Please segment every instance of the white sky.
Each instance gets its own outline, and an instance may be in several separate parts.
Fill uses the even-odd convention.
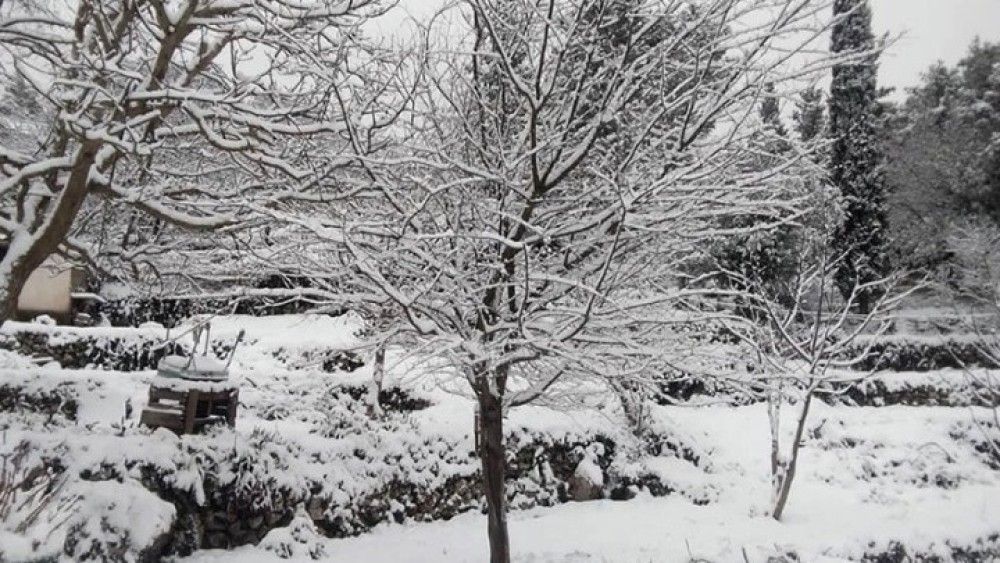
[[[1000,0],[871,0],[874,14],[873,28],[876,34],[890,33],[894,36],[902,35],[883,57],[880,69],[880,81],[882,85],[895,87],[900,89],[916,85],[922,72],[939,59],[952,66],[963,56],[975,36],[994,42],[1000,41]],[[432,13],[435,8],[443,4],[444,0],[400,0],[400,6],[378,26],[391,33],[403,23],[406,11],[417,17]]]
[[[873,23],[876,33],[905,34],[883,57],[880,70],[880,80],[883,85],[901,88],[916,85],[921,73],[939,59],[952,66],[966,53],[968,46],[977,35],[984,40],[1000,42],[1000,0],[872,0],[874,19]]]

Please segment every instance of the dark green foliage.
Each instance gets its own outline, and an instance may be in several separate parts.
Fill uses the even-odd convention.
[[[795,102],[795,109],[793,113],[793,119],[795,130],[803,142],[809,142],[819,137],[825,133],[826,123],[824,108],[823,91],[816,87],[811,87],[800,93],[799,97]]]
[[[783,300],[791,299],[784,287],[795,274],[796,262],[796,247],[799,242],[797,229],[789,224],[768,228],[756,218],[748,216],[725,220],[722,226],[728,229],[743,229],[746,233],[724,237],[711,254],[718,267],[730,274],[722,277],[722,283],[733,289],[748,291],[764,291]],[[778,98],[773,83],[766,83],[761,94],[761,101],[758,111],[760,126],[753,136],[753,147],[756,154],[750,166],[759,171],[765,171],[779,165],[792,148],[785,125],[782,121]]]
[[[652,52],[660,52],[663,63],[637,83],[629,103],[601,126],[595,148],[611,161],[624,159],[633,148],[637,136],[644,134],[648,124],[638,121],[636,116],[644,113],[646,109],[659,103],[658,98],[670,91],[677,98],[694,86],[684,86],[691,80],[688,73],[678,71],[678,65],[686,64],[687,53],[701,51],[711,40],[705,29],[691,25],[701,17],[696,6],[677,11],[677,18],[661,18],[651,22],[643,0],[607,0],[589,4],[581,20],[594,23],[580,25],[592,35],[566,55],[566,59],[578,61],[579,66],[563,65],[569,69],[583,69],[566,76],[567,84],[564,91],[571,95],[591,77],[615,72],[621,56],[628,63]],[[606,91],[602,88],[591,88],[579,110],[581,127],[594,116]],[[682,149],[671,136],[659,136],[656,130],[647,143],[663,143],[664,169],[672,165],[673,152]],[[686,117],[687,106],[678,104],[662,122],[667,132]],[[701,63],[707,76],[720,75],[722,70],[713,70],[723,53],[715,52]],[[679,53],[672,45],[680,34],[685,34],[683,53]],[[712,122],[707,122],[705,128],[711,128]]]
[[[867,0],[835,0],[834,13],[839,18],[832,31],[832,51],[844,55],[855,55],[853,60],[834,66],[829,103],[829,133],[832,142],[829,161],[830,181],[839,189],[844,201],[845,215],[843,224],[834,235],[832,242],[837,252],[845,257],[836,277],[837,286],[846,298],[857,285],[871,282],[885,276],[887,272],[884,158],[877,127],[877,116],[880,111],[878,99],[876,42],[871,30],[871,11]],[[858,300],[859,307],[866,312],[878,296],[874,291],[862,291]]]
[[[0,349],[12,350],[26,356],[53,359],[66,369],[81,369],[95,367],[107,370],[128,372],[155,369],[164,356],[172,354],[187,355],[188,346],[186,342],[166,341],[158,336],[145,334],[131,335],[92,334],[85,332],[51,332],[29,329],[13,331],[0,340]],[[354,371],[365,364],[355,351],[320,348],[287,351],[283,347],[271,352],[275,358],[285,363],[294,364],[305,361],[318,366],[325,372]],[[213,340],[211,350],[217,357],[226,358],[231,351],[232,340]]]
[[[154,369],[164,356],[183,352],[183,346],[173,342],[165,342],[160,338],[144,335],[130,335],[126,337],[103,334],[72,333],[37,331],[29,329],[12,332],[0,341],[0,349],[12,350],[26,356],[52,359],[67,369],[82,369],[94,367],[107,370],[131,372]]]
[[[95,317],[105,316],[112,327],[136,327],[148,322],[155,322],[168,327],[174,327],[193,316],[203,314],[217,314],[221,312],[258,316],[262,316],[305,313],[315,308],[315,304],[306,298],[256,296],[238,298],[205,298],[194,296],[170,298],[148,297],[134,297],[108,301],[98,307],[93,313]]]
[[[947,240],[953,226],[969,220],[1000,222],[1000,73],[992,69],[1000,68],[1000,45],[977,41],[971,45],[967,54],[954,68],[938,62],[926,71],[919,86],[910,90],[905,101],[895,111],[884,132],[890,157],[887,168],[887,178],[892,191],[890,198],[892,231],[897,253],[911,264],[934,266],[951,260],[950,250]]]
[[[30,389],[24,386],[9,383],[0,385],[0,413],[39,413],[47,416],[51,419],[59,414],[70,421],[76,421],[79,404],[67,385],[58,386],[50,389]]]
[[[874,344],[865,360],[854,367],[859,370],[926,371],[934,371],[943,369],[982,368],[996,368],[995,359],[976,340],[960,339],[929,340],[917,338],[910,339],[902,338],[886,338]],[[845,357],[858,354],[857,350],[845,351]]]
[[[764,85],[763,97],[760,108],[760,116],[766,132],[770,136],[775,137],[779,142],[784,140],[787,136],[787,131],[781,119],[779,102],[773,83],[769,82]]]

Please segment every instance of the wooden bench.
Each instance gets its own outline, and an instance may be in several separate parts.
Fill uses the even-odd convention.
[[[238,386],[229,386],[185,381],[182,383],[150,384],[148,405],[142,412],[141,423],[151,427],[163,427],[180,434],[193,434],[209,424],[224,422],[230,426],[234,426],[237,412],[239,391]]]

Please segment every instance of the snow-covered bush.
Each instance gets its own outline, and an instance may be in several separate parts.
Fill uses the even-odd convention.
[[[165,341],[163,330],[145,329],[136,331],[102,328],[88,329],[8,322],[4,325],[0,347],[28,356],[49,358],[65,368],[76,368],[98,367],[106,370],[123,371],[136,371],[155,368],[159,360],[167,355],[180,353],[184,348],[180,343]]]
[[[50,326],[27,323],[7,322],[0,333],[0,362],[9,357],[18,357],[21,365],[29,365],[24,356],[50,359],[64,368],[79,369],[94,367],[114,371],[138,371],[155,369],[160,359],[171,354],[185,355],[190,346],[189,339],[173,337],[159,325],[151,324],[138,329],[129,329],[105,327],[87,328]],[[256,346],[259,351],[290,367],[315,366],[326,372],[353,371],[364,365],[359,355],[351,350],[343,350],[332,346],[298,345],[288,342],[253,341],[246,344]],[[230,352],[235,338],[227,336],[212,339],[210,345],[213,354],[225,358]]]
[[[862,360],[855,365],[857,370],[930,371],[952,368],[973,367],[997,368],[996,363],[974,335],[958,334],[938,336],[934,335],[919,335],[899,334],[897,335],[882,335],[872,338],[863,336],[858,338],[856,342],[842,353],[844,358],[854,357],[867,350]]]
[[[264,550],[272,552],[282,559],[302,559],[309,558],[315,560],[325,557],[326,553],[322,539],[313,521],[301,507],[287,527],[277,528],[268,533],[261,542],[260,545]]]
[[[301,313],[315,307],[315,303],[304,299],[284,296],[271,297],[263,295],[260,296],[242,296],[207,298],[197,296],[170,298],[140,297],[132,296],[108,301],[101,306],[100,310],[113,327],[136,327],[151,321],[170,327],[176,326],[194,315],[207,314],[215,314],[223,311],[233,314],[244,314],[260,316]]]
[[[80,504],[76,514],[70,522],[63,550],[65,555],[75,561],[93,561],[113,563],[151,562],[160,560],[163,548],[169,540],[176,515],[176,511],[173,505],[158,498],[141,485],[130,479],[120,483],[115,481],[81,482],[79,493]]]
[[[29,382],[7,381],[0,383],[0,412],[7,413],[37,413],[47,416],[51,422],[56,415],[60,415],[71,421],[75,420],[79,406],[74,394],[67,384],[48,388],[31,386]]]

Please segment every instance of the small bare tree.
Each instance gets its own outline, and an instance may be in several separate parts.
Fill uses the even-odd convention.
[[[780,521],[788,500],[795,475],[812,402],[817,395],[842,393],[868,376],[865,372],[851,370],[871,355],[872,347],[892,326],[891,314],[904,299],[921,286],[902,273],[867,281],[856,280],[846,299],[834,294],[834,275],[847,255],[831,256],[824,236],[804,238],[798,247],[795,275],[782,287],[733,272],[722,274],[734,278],[748,293],[742,297],[742,316],[722,321],[727,331],[749,348],[756,359],[756,392],[765,395],[770,425],[770,465],[772,485],[771,516]],[[790,399],[799,405],[792,438],[787,448],[782,446],[781,409]],[[861,295],[879,295],[863,313],[857,313]]]
[[[969,357],[959,349],[951,352],[963,370],[976,402],[986,408],[985,416],[975,411],[971,413],[972,422],[982,436],[985,448],[996,462],[1000,465],[1000,381],[993,370],[1000,368],[1000,245],[1000,229],[987,222],[969,222],[954,226],[948,243],[954,255],[955,267],[942,294],[953,300],[955,313],[962,321],[959,326],[972,336],[971,345],[975,357]]]

